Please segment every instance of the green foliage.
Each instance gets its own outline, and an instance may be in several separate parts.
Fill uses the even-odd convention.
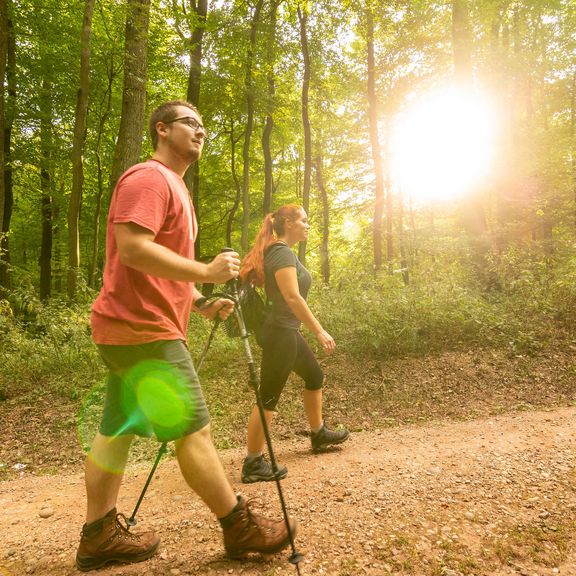
[[[559,269],[550,287],[550,301],[551,309],[556,320],[560,322],[564,327],[572,333],[576,330],[576,325],[574,321],[576,314],[576,258],[571,258]]]
[[[0,363],[2,367],[0,374],[0,398],[7,399],[12,397],[53,393],[67,399],[76,399],[88,387],[103,374],[104,370],[90,337],[89,326],[89,308],[69,305],[56,301],[43,305],[36,302],[33,307],[19,292],[10,295],[11,299],[0,300]],[[24,308],[21,303],[27,303]]]
[[[573,206],[573,175],[570,163],[575,142],[571,127],[574,11],[566,0],[553,0],[532,4],[501,5],[476,1],[468,4],[474,50],[471,57],[477,83],[494,87],[512,113],[501,121],[509,127],[513,141],[500,162],[513,172],[495,174],[493,196],[484,207],[498,223],[490,222],[490,234],[508,233],[513,239],[518,223],[539,227],[546,219],[554,231],[553,244],[573,233],[566,225]],[[66,212],[71,183],[70,155],[78,82],[82,2],[37,5],[29,0],[16,0],[12,17],[16,42],[15,115],[11,144],[15,208],[10,226],[10,263],[30,273],[37,291],[42,226],[40,204],[40,120],[50,123],[52,140],[49,162],[53,239],[52,254],[53,294],[64,293],[68,252]],[[308,246],[311,251],[328,235],[330,253],[372,258],[371,234],[374,196],[374,168],[369,140],[366,88],[366,8],[371,5],[323,0],[306,5],[312,76],[309,107],[315,157],[320,156],[330,215],[328,230],[323,230],[321,203],[314,182],[309,213],[315,226]],[[242,180],[242,146],[246,120],[246,61],[253,4],[228,0],[209,6],[203,37],[200,106],[209,134],[200,165],[200,242],[202,254],[216,253],[225,241],[225,226],[235,201],[236,185],[232,176],[232,135],[235,142],[235,176]],[[267,112],[275,118],[271,141],[274,185],[273,206],[301,200],[304,150],[301,102],[302,60],[296,3],[282,3],[276,12],[275,35],[271,51],[268,44],[272,23],[268,4],[262,12],[252,70],[255,113],[250,153],[250,238],[254,237],[260,223],[264,183],[261,137]],[[451,80],[453,61],[451,10],[446,2],[373,3],[376,82],[381,143],[385,149],[394,117],[418,94]],[[109,178],[122,107],[123,54],[126,2],[101,2],[96,5],[92,26],[89,108],[84,155],[84,184],[80,228],[81,269],[84,276],[94,260],[100,273],[105,256],[103,233],[109,194]],[[198,19],[185,3],[157,1],[151,4],[146,91],[148,111],[164,100],[186,97],[190,71],[191,36]],[[394,258],[398,253],[400,232],[432,236],[415,214],[415,225],[399,222],[399,191],[393,177],[389,180],[392,207]],[[232,230],[233,246],[240,244],[242,208],[236,210]],[[570,285],[556,286],[560,316],[569,299]],[[439,226],[457,238],[462,233],[453,226],[454,213]],[[520,85],[530,85],[530,107],[517,94]],[[353,225],[364,232],[347,239],[344,228]],[[51,105],[40,106],[47,89]],[[477,296],[457,294],[458,302]],[[391,150],[382,150],[383,159],[391,156]]]
[[[495,269],[501,284],[501,291],[486,293],[466,268],[456,261],[451,265],[438,262],[413,271],[410,285],[404,286],[401,274],[360,275],[352,270],[339,281],[337,288],[315,287],[310,305],[341,346],[356,354],[370,353],[392,357],[480,347],[504,347],[517,354],[531,353],[545,343],[554,319],[568,325],[576,312],[575,264],[571,259],[554,270],[542,258],[514,250],[501,257]]]
[[[307,5],[312,74],[309,110],[313,132],[314,155],[320,157],[331,219],[324,231],[320,198],[313,187],[309,213],[312,226],[307,255],[316,279],[310,305],[341,347],[353,354],[391,357],[477,347],[504,347],[513,355],[536,351],[556,326],[573,332],[576,307],[576,261],[573,257],[573,135],[570,131],[573,93],[574,12],[565,0],[506,5],[470,3],[474,50],[471,55],[479,84],[485,81],[504,97],[511,115],[501,121],[510,129],[509,149],[500,161],[512,169],[495,175],[490,201],[484,201],[491,245],[500,241],[500,254],[486,252],[482,272],[495,281],[488,291],[471,264],[473,255],[455,210],[438,208],[429,212],[406,206],[400,222],[400,197],[395,181],[390,180],[392,234],[393,268],[398,268],[400,236],[407,254],[410,284],[405,286],[401,274],[372,273],[374,173],[367,122],[365,5],[323,0]],[[9,235],[13,290],[0,299],[0,398],[51,391],[72,399],[100,383],[104,372],[88,333],[88,304],[95,295],[80,279],[78,301],[74,308],[56,300],[44,306],[38,300],[38,264],[42,239],[40,163],[41,88],[49,88],[52,140],[49,164],[53,237],[52,256],[53,294],[63,294],[66,282],[67,242],[67,203],[71,185],[70,154],[79,69],[82,4],[74,1],[38,7],[29,0],[19,0],[13,5],[17,68],[14,122],[11,145],[15,205]],[[225,225],[237,194],[232,172],[232,138],[234,142],[236,176],[241,179],[243,133],[246,123],[245,79],[251,4],[228,0],[210,7],[204,33],[200,104],[208,136],[200,166],[200,223],[202,254],[216,253],[224,243]],[[268,11],[263,11],[252,72],[255,101],[254,135],[251,142],[250,239],[260,226],[264,181],[261,139],[266,113],[273,112],[272,150],[274,171],[273,207],[300,200],[303,180],[303,142],[301,102],[302,56],[294,2],[279,6],[273,54],[267,53]],[[84,185],[80,229],[82,275],[94,257],[101,272],[104,259],[103,231],[109,197],[109,178],[121,111],[126,2],[97,2],[92,31],[90,101],[84,156]],[[452,73],[451,12],[446,2],[395,2],[375,10],[376,85],[382,145],[387,141],[390,120],[417,94],[448,80]],[[152,2],[146,91],[149,110],[164,100],[186,97],[193,14],[183,3]],[[223,357],[244,361],[238,342],[219,336],[203,368],[209,396],[212,381],[233,370],[219,361]],[[317,259],[322,237],[328,237],[332,273],[330,286],[322,286]],[[208,336],[209,323],[193,318],[193,351],[198,355]],[[240,244],[242,213],[238,210],[232,227],[233,246]],[[530,106],[517,96],[522,85],[530,86]],[[274,96],[270,95],[269,72],[274,71]],[[530,248],[518,245],[528,232]]]
[[[493,260],[491,266],[499,281],[501,289],[487,294],[477,283],[467,267],[455,261],[451,264],[435,261],[412,271],[410,284],[405,287],[401,274],[358,274],[353,266],[339,271],[338,280],[331,287],[315,282],[310,299],[311,308],[326,328],[336,339],[339,348],[356,356],[398,357],[486,347],[504,349],[513,355],[529,355],[543,347],[554,330],[573,331],[576,308],[576,259],[567,256],[554,261],[535,252],[515,248]],[[70,399],[77,398],[103,379],[105,370],[90,339],[88,304],[71,306],[61,301],[40,305],[30,289],[21,288],[8,294],[0,302],[0,398],[51,391]],[[220,329],[201,369],[209,396],[211,383],[226,378],[243,380],[239,385],[243,389],[247,377],[242,373],[241,378],[233,367],[244,363],[240,341],[227,338]],[[204,318],[193,315],[190,331],[192,355],[198,362],[212,327]],[[220,361],[224,356],[231,361],[226,367]],[[260,351],[254,346],[256,357]]]

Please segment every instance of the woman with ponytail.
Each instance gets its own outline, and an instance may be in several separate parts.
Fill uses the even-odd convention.
[[[335,350],[334,340],[312,313],[306,302],[312,279],[310,274],[292,251],[292,247],[308,237],[309,225],[306,213],[301,206],[289,204],[266,216],[252,248],[244,259],[240,274],[242,282],[264,287],[272,306],[259,338],[259,343],[262,347],[262,361],[260,377],[260,389],[267,423],[270,425],[283,389],[291,372],[298,374],[304,381],[304,406],[311,430],[312,452],[319,452],[332,445],[340,444],[349,438],[348,430],[330,430],[324,423],[322,407],[322,395],[323,373],[311,349],[300,332],[302,322],[315,336],[327,355]],[[265,439],[258,408],[254,405],[249,419],[247,433],[247,453],[242,470],[242,482],[247,483],[261,481],[271,481],[275,479],[271,464],[263,456]],[[278,472],[281,479],[287,475],[287,467],[280,467]]]

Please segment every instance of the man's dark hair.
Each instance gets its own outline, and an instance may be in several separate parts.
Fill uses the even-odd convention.
[[[157,107],[151,114],[149,122],[149,132],[152,144],[154,150],[156,150],[158,141],[158,135],[156,129],[156,124],[159,122],[167,123],[176,118],[177,116],[176,108],[179,106],[184,106],[195,112],[200,116],[198,109],[192,104],[183,100],[174,100],[165,103]]]

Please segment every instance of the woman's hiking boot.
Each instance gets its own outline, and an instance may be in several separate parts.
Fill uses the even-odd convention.
[[[248,457],[245,458],[242,469],[241,479],[243,483],[250,483],[264,481],[274,481],[275,477],[271,463],[262,454],[254,458]],[[278,479],[282,479],[285,478],[288,472],[286,466],[278,467]]]
[[[340,444],[346,441],[349,437],[349,432],[347,429],[337,430],[330,430],[324,423],[322,427],[319,431],[311,433],[312,452],[316,453],[321,452],[331,446]]]
[[[82,572],[97,569],[111,562],[128,563],[134,563],[143,561],[151,557],[156,551],[159,545],[160,539],[154,532],[133,533],[129,531],[126,517],[122,514],[118,514],[115,507],[104,517],[89,525],[85,524],[82,531],[80,544],[76,556],[76,565]],[[121,517],[127,525],[121,522]]]
[[[240,558],[251,552],[266,554],[276,553],[288,546],[290,542],[290,535],[283,520],[274,521],[254,513],[250,508],[250,503],[239,495],[237,505],[231,514],[220,520],[223,530],[225,551],[230,558]],[[296,532],[296,521],[290,520],[290,531],[293,537]]]

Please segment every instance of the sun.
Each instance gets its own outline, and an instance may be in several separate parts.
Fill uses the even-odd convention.
[[[452,88],[429,93],[398,116],[391,138],[391,164],[392,178],[403,194],[409,195],[415,204],[427,204],[451,201],[463,196],[488,178],[494,165],[497,137],[497,116],[495,107],[488,97],[476,91]]]

